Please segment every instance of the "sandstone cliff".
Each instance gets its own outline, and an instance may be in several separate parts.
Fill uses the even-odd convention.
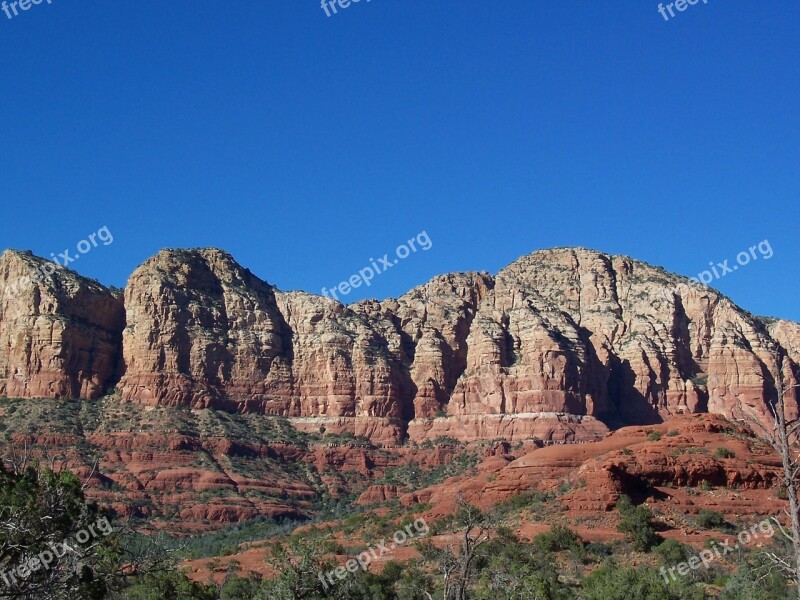
[[[0,387],[0,396],[29,398],[38,397],[69,397],[93,399],[103,395],[113,381],[121,349],[121,332],[124,325],[124,312],[122,301],[98,283],[81,277],[65,269],[58,269],[51,275],[32,280],[31,273],[39,271],[46,261],[26,253],[9,250],[0,255]]]
[[[122,305],[104,288],[61,270],[49,282],[31,283],[26,294],[4,295],[0,324],[2,392],[10,396],[96,396],[113,384],[114,356],[121,356],[118,387],[124,400],[154,405],[209,407],[286,416],[301,430],[354,433],[391,445],[407,435],[414,441],[448,435],[460,439],[592,439],[606,435],[609,426],[657,422],[672,414],[710,412],[736,417],[744,413],[763,416],[774,393],[772,348],[777,342],[789,356],[784,371],[791,385],[796,379],[800,357],[800,325],[756,319],[713,290],[680,286],[685,280],[636,260],[580,249],[539,251],[518,260],[496,274],[466,273],[441,276],[395,300],[359,302],[349,306],[311,294],[278,291],[217,249],[162,251],[132,273],[124,295],[124,333],[118,342]],[[2,264],[5,283],[28,261],[38,260],[18,253],[5,253]],[[40,298],[47,298],[46,320],[40,317]],[[798,405],[792,391],[791,410]]]

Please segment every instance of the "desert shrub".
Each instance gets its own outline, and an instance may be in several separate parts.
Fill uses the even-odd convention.
[[[573,590],[560,581],[553,555],[548,551],[537,550],[533,552],[531,544],[522,544],[509,528],[500,527],[497,531],[497,537],[483,547],[477,560],[476,567],[479,574],[476,584],[468,597],[477,600],[528,600],[534,598],[545,600],[572,600],[574,596]],[[408,600],[422,599],[426,596],[407,596]]]
[[[176,571],[153,573],[135,579],[133,584],[125,590],[124,595],[125,600],[216,600],[217,596],[216,591],[213,587],[190,581],[184,574]]]
[[[568,480],[564,480],[559,483],[557,490],[557,495],[560,496],[564,495],[568,493],[572,490],[572,485]]]
[[[727,524],[724,516],[720,512],[703,509],[698,512],[696,521],[699,526],[705,529],[727,528]]]
[[[626,540],[634,546],[639,551],[649,551],[661,541],[652,524],[653,514],[648,508],[634,505],[628,496],[621,495],[617,503],[617,508],[620,514],[620,522],[617,529],[626,535]]]
[[[608,544],[600,542],[591,542],[586,544],[585,545],[585,551],[590,555],[594,557],[600,558],[611,557],[614,553],[614,548]]]
[[[450,446],[460,446],[462,442],[450,436],[438,436],[431,442],[435,446],[443,446],[441,445]]]
[[[82,598],[93,600],[107,597],[109,590],[117,584],[121,556],[117,534],[113,530],[107,516],[95,503],[86,501],[80,480],[73,474],[67,471],[38,470],[32,466],[20,471],[7,471],[0,463],[0,571],[5,579],[5,586],[0,587],[0,598],[50,598],[60,600],[66,598]],[[46,551],[58,558],[46,569],[25,565],[42,564],[37,555]],[[80,533],[93,532],[96,525],[103,535],[92,535],[90,546],[75,537]],[[63,543],[67,547],[75,547],[71,553],[64,550],[61,555],[56,548]],[[8,576],[6,572],[16,570],[20,577]],[[101,524],[108,525],[108,532],[100,528]],[[20,573],[25,568],[26,576]]]
[[[735,573],[726,579],[723,590],[718,600],[782,600],[792,597],[789,588],[789,583],[779,571],[770,568],[767,564],[767,559],[762,556],[751,556],[740,563]]]
[[[656,570],[646,567],[636,569],[628,566],[620,566],[612,561],[601,566],[584,579],[583,586],[582,600],[702,600],[708,597],[702,590],[693,584],[679,581],[668,584]]]
[[[502,514],[509,513],[515,513],[531,506],[539,506],[555,498],[553,494],[536,490],[530,490],[510,497],[500,503],[496,506],[496,510]]]
[[[261,584],[260,579],[255,577],[243,578],[235,576],[229,576],[223,584],[219,592],[219,596],[220,600],[248,600],[256,597]]]
[[[550,531],[537,535],[533,540],[533,545],[544,552],[548,552],[571,551],[582,554],[584,551],[584,546],[580,537],[568,527],[563,525],[557,524],[552,527]]]
[[[715,452],[715,457],[725,459],[730,458],[734,458],[735,454],[733,451],[723,447],[718,447]]]
[[[656,547],[655,551],[666,565],[675,565],[689,559],[694,553],[692,548],[673,539],[667,539]]]
[[[657,431],[653,431],[648,434],[647,439],[649,441],[659,441],[661,438],[661,433]]]

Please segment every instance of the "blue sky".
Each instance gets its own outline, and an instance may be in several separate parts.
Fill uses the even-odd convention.
[[[797,223],[800,182],[800,47],[797,43],[800,3],[714,0],[692,6],[666,23],[657,11],[658,2],[586,2],[365,0],[327,18],[316,0],[127,2],[53,0],[8,19],[0,11],[0,70],[3,79],[0,191],[5,218],[0,221],[1,246],[58,254],[106,225],[114,236],[113,244],[93,249],[71,265],[81,273],[120,286],[135,267],[163,247],[221,246],[261,277],[283,289],[328,289],[424,229],[434,244],[428,252],[418,252],[345,299],[396,296],[440,273],[462,270],[495,271],[524,254],[541,248],[576,245],[633,256],[689,276],[768,239],[774,252],[714,284],[751,312],[800,320]]]

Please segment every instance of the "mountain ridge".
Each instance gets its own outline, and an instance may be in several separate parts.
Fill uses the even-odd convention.
[[[771,354],[777,346],[788,356],[788,375],[796,380],[800,326],[789,321],[757,318],[712,288],[687,285],[688,279],[629,257],[580,248],[542,249],[519,258],[493,275],[475,271],[440,275],[396,298],[361,300],[348,305],[301,291],[284,292],[253,274],[222,249],[164,249],[135,269],[121,295],[63,268],[41,281],[29,281],[13,295],[5,291],[25,276],[24,269],[46,261],[15,250],[0,255],[0,277],[4,283],[0,316],[0,395],[97,398],[117,386],[124,401],[282,415],[309,431],[349,432],[383,442],[449,436],[464,440],[503,438],[596,439],[621,424],[655,423],[672,414],[712,412],[731,417],[735,412],[765,417],[771,390],[768,374],[775,371]]]

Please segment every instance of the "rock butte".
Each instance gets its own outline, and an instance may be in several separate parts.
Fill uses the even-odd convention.
[[[27,253],[8,250],[0,258],[0,395],[23,398],[75,397],[93,400],[116,388],[125,402],[282,415],[303,431],[349,432],[383,444],[448,436],[464,441],[491,439],[595,440],[621,425],[653,424],[673,415],[709,412],[735,418],[743,413],[767,418],[767,402],[776,394],[769,374],[776,371],[770,348],[777,343],[786,351],[785,374],[791,386],[796,382],[800,358],[800,324],[754,317],[714,290],[680,286],[687,280],[630,258],[581,249],[546,249],[521,258],[493,276],[483,272],[442,275],[396,299],[363,301],[350,305],[306,293],[278,291],[218,249],[165,250],[148,260],[132,273],[123,296],[63,268],[41,282],[30,281],[25,275],[44,260]],[[788,408],[797,412],[797,391],[793,389]]]

